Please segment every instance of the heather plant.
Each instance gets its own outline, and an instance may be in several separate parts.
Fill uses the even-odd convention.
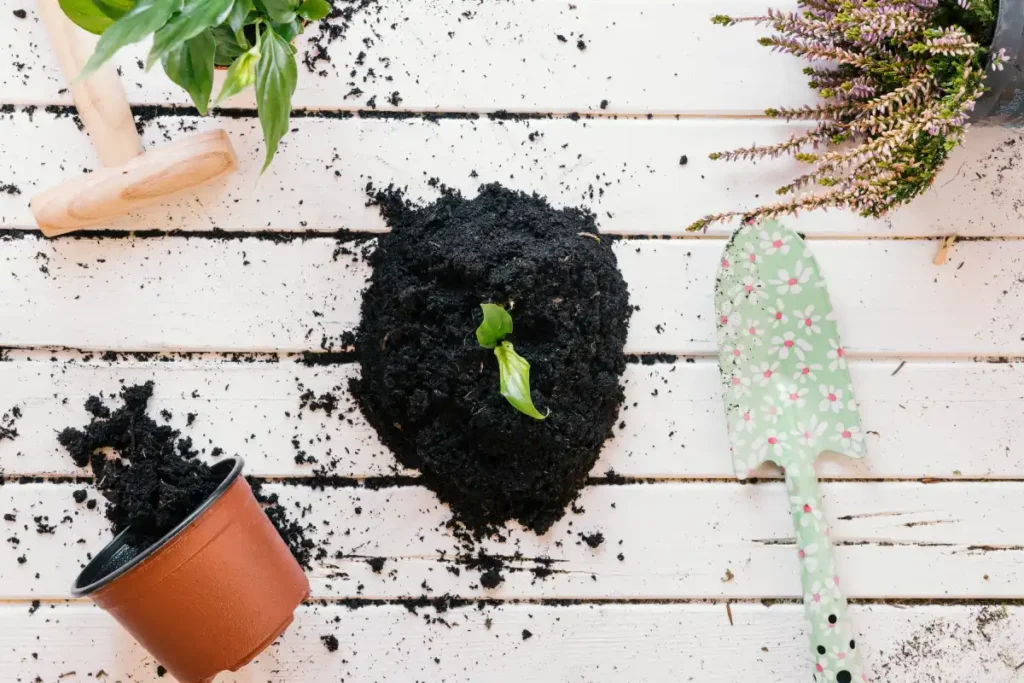
[[[1008,58],[1003,51],[990,56],[988,47],[996,20],[997,0],[800,0],[800,12],[768,11],[765,15],[745,17],[715,16],[713,22],[725,26],[746,22],[771,26],[776,34],[758,41],[766,47],[808,59],[812,63],[803,71],[824,101],[814,106],[766,110],[766,116],[790,121],[816,121],[818,125],[779,144],[751,147],[712,154],[710,158],[730,161],[777,158],[787,154],[808,165],[808,171],[777,191],[788,199],[747,212],[729,212],[706,216],[689,227],[693,231],[739,215],[747,219],[770,218],[807,209],[850,208],[865,216],[877,217],[919,195],[930,186],[951,151],[962,142],[974,105],[985,89],[985,62],[1000,70]]]

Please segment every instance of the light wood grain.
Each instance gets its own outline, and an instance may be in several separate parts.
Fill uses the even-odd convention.
[[[145,139],[150,150],[164,146],[194,130],[226,129],[240,155],[240,173],[176,202],[165,203],[142,214],[99,226],[118,229],[202,230],[338,230],[379,231],[386,228],[377,211],[366,205],[366,184],[407,186],[412,199],[436,198],[438,189],[428,186],[432,177],[471,196],[481,183],[497,181],[515,189],[541,192],[558,205],[583,205],[595,211],[602,231],[612,234],[683,234],[690,222],[708,213],[754,207],[773,199],[775,190],[802,172],[797,162],[782,160],[753,164],[709,161],[708,153],[751,144],[780,142],[803,128],[771,121],[708,120],[533,120],[522,122],[479,120],[404,120],[295,118],[272,167],[260,177],[264,150],[258,119],[168,117],[147,123]],[[932,191],[884,220],[865,219],[848,212],[808,212],[786,223],[812,237],[837,236],[1022,236],[1024,175],[1017,173],[1024,147],[1019,130],[974,128],[965,146],[955,151]],[[0,227],[34,227],[26,198],[99,164],[87,138],[68,117],[58,118],[40,109],[30,115],[21,109],[0,117],[0,182],[14,182],[22,194],[0,194]],[[716,226],[711,234],[727,235],[735,225]],[[950,265],[959,264],[954,247]]]
[[[609,683],[662,683],[667,680],[731,683],[741,680],[777,683],[800,681],[807,668],[802,608],[796,605],[731,604],[731,623],[725,605],[605,605],[560,606],[514,605],[457,608],[440,614],[422,607],[415,616],[399,604],[350,610],[336,605],[302,607],[287,634],[244,671],[217,678],[225,683],[308,683],[312,681],[420,681],[424,683],[495,683],[514,670],[516,679],[550,683],[602,681]],[[889,683],[1016,683],[1024,625],[1018,606],[858,606],[851,608],[873,680]],[[156,663],[107,615],[88,605],[44,605],[30,617],[25,604],[0,606],[0,667],[12,681],[41,679],[47,683],[92,681],[101,669],[111,681],[156,681]],[[341,643],[338,652],[328,654],[319,637],[334,634]]]
[[[253,238],[225,240],[172,237],[129,240],[85,239],[53,241],[27,236],[5,242],[0,253],[0,346],[64,346],[104,350],[314,351],[355,327],[369,267],[357,253],[335,253],[339,246],[334,239],[318,238],[279,244]],[[1024,255],[1024,240],[998,243],[969,242],[957,246],[957,267],[937,268],[931,264],[933,245],[926,242],[838,241],[818,241],[813,249],[826,275],[845,345],[852,353],[891,356],[1024,355],[1024,321],[1018,313],[1024,293],[1020,272]],[[715,351],[712,292],[723,243],[719,240],[681,241],[623,241],[613,245],[637,310],[632,318],[626,349],[629,353],[709,354]]]
[[[309,476],[316,466],[295,464],[296,446],[322,463],[337,459],[333,474],[344,477],[414,476],[415,472],[400,469],[353,402],[347,383],[360,372],[357,364],[309,368],[290,356],[275,362],[235,362],[214,356],[190,359],[109,362],[74,352],[10,352],[10,362],[0,362],[0,413],[18,405],[22,411],[18,439],[0,442],[0,460],[7,475],[80,475],[55,437],[62,428],[87,424],[89,418],[83,406],[89,395],[115,396],[122,385],[156,382],[149,413],[171,412],[173,425],[208,452],[216,447],[245,456],[250,473],[266,476]],[[820,476],[840,478],[1021,478],[1024,385],[1019,364],[962,362],[894,361],[852,361],[851,371],[868,439],[868,458],[857,461],[827,456],[817,463]],[[629,364],[623,378],[626,394],[621,420],[591,474],[602,478],[610,468],[621,476],[648,478],[732,478],[717,362],[704,358],[651,365]],[[341,408],[332,416],[300,409],[300,395],[306,391],[337,396]],[[778,476],[777,470],[764,468],[763,476]]]
[[[799,105],[813,101],[798,59],[774,54],[755,42],[764,32],[747,25],[727,30],[711,24],[711,16],[723,12],[741,15],[762,12],[765,4],[756,0],[591,0],[569,3],[558,0],[482,2],[459,0],[416,0],[412,2],[383,2],[356,16],[346,39],[333,42],[329,47],[330,62],[319,62],[316,68],[326,74],[320,78],[301,64],[296,106],[333,109],[365,107],[372,96],[380,109],[395,109],[385,100],[393,91],[401,92],[401,109],[494,111],[500,109],[540,112],[600,111],[601,102],[608,99],[607,112],[635,112],[760,114],[766,106]],[[29,19],[11,22],[11,10],[23,6],[16,0],[0,1],[0,43],[15,62],[32,65],[21,71],[6,61],[0,65],[0,87],[5,102],[44,104],[68,101],[61,93],[55,61],[28,4]],[[187,94],[169,82],[158,67],[147,73],[136,64],[148,51],[148,42],[127,48],[114,59],[122,68],[132,102],[190,104]],[[300,61],[309,50],[308,39],[317,33],[315,26],[298,41]],[[253,105],[251,93],[230,102],[237,106]],[[794,0],[782,0],[782,9],[796,8]],[[358,95],[350,93],[356,85],[364,92]],[[579,50],[578,39],[583,39],[587,49]]]
[[[507,557],[521,552],[521,559],[510,559],[504,582],[494,590],[481,589],[478,571],[463,568],[459,576],[447,571],[466,549],[445,526],[450,514],[427,489],[415,485],[382,489],[309,487],[268,484],[265,491],[278,493],[284,505],[295,511],[312,506],[302,519],[317,528],[313,534],[328,553],[309,573],[314,598],[384,599],[447,594],[470,598],[675,599],[726,598],[800,598],[799,567],[784,486],[776,483],[743,486],[737,483],[669,483],[586,487],[578,501],[579,513],[569,513],[542,537],[510,525],[507,542],[483,541],[477,549]],[[1024,532],[1015,521],[1023,511],[1024,483],[854,483],[823,484],[826,512],[833,522],[837,562],[845,591],[853,598],[1019,598],[1024,577]],[[90,553],[97,552],[111,536],[98,508],[91,511],[71,499],[77,484],[9,484],[0,489],[0,513],[16,512],[17,522],[0,522],[3,538],[18,537],[19,543],[4,541],[4,557],[0,564],[0,599],[69,597],[69,587]],[[594,550],[578,536],[599,531],[606,541]],[[364,559],[377,556],[388,558],[383,572],[376,575]],[[552,575],[538,580],[531,570],[549,566],[536,558],[549,558]],[[35,516],[56,527],[53,533],[37,533]]]
[[[108,167],[119,166],[128,162],[142,152],[142,146],[119,74],[114,64],[106,64],[86,79],[78,78],[95,47],[97,38],[74,25],[64,14],[57,0],[37,0],[35,9],[46,29],[46,43],[56,57],[79,114],[100,159]],[[9,20],[4,26],[14,25]]]
[[[213,181],[237,169],[237,160],[229,138],[223,130],[214,130],[183,138],[149,151],[119,166],[100,170],[61,184],[33,197],[30,208],[43,235],[54,237],[108,221],[171,198],[175,195]]]

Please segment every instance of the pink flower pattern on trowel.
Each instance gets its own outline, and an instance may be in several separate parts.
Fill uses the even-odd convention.
[[[865,444],[846,360],[846,352],[840,342],[831,303],[816,261],[801,236],[770,220],[760,224],[744,226],[734,234],[721,261],[716,290],[718,339],[733,463],[738,478],[745,479],[764,462],[773,462],[783,468],[796,532],[796,557],[801,569],[805,610],[810,626],[812,674],[814,683],[867,682],[833,557],[831,534],[824,511],[813,465],[818,455],[826,450],[858,458],[864,456]]]

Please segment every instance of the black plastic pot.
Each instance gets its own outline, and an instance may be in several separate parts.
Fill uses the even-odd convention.
[[[1004,48],[1010,59],[1002,71],[988,71],[986,82],[988,90],[977,103],[972,120],[981,125],[1024,125],[1024,0],[1000,0],[998,20],[992,44],[992,55]]]

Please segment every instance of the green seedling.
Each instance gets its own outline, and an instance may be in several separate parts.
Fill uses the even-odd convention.
[[[501,306],[494,304],[481,304],[483,320],[476,330],[477,339],[482,348],[493,349],[498,362],[500,382],[500,392],[514,408],[535,419],[542,420],[547,417],[538,411],[532,401],[530,387],[530,365],[528,361],[515,352],[513,345],[503,339],[513,331],[513,322],[510,314]]]

